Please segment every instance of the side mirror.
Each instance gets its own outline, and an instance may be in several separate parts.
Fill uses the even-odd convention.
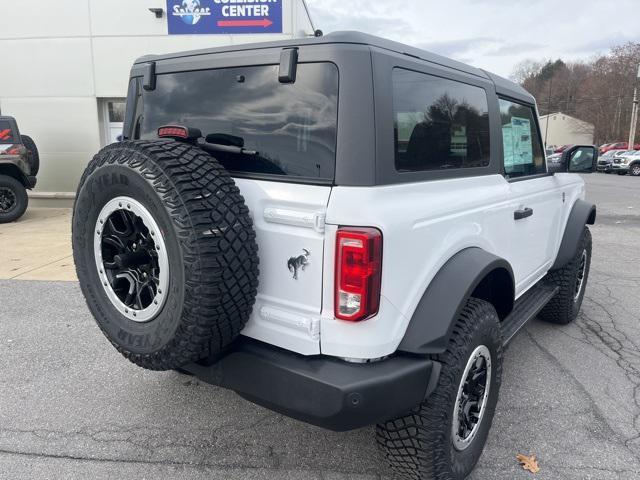
[[[596,169],[598,155],[597,148],[591,145],[575,145],[563,150],[561,158],[562,171],[573,173],[593,173]]]

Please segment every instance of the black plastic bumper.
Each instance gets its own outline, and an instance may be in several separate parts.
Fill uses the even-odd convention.
[[[233,390],[248,400],[291,417],[335,431],[343,431],[358,428],[400,415],[421,403],[436,385],[440,365],[428,359],[414,356],[395,356],[382,361],[363,364],[346,362],[327,356],[306,357],[260,342],[242,337],[233,349],[210,366],[191,364],[182,368],[205,382]]]

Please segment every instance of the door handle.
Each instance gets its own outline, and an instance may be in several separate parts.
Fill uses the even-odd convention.
[[[519,220],[533,215],[533,209],[531,208],[523,208],[525,209],[521,209],[514,211],[514,220]]]

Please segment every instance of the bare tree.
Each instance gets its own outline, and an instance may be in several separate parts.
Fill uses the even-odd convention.
[[[586,62],[567,63],[560,60],[543,63],[530,60],[526,60],[515,67],[512,77],[536,97],[541,115],[560,111],[595,125],[595,139],[597,143],[621,141],[627,137],[630,118],[631,102],[635,77],[640,59],[640,42],[630,42],[611,49],[609,53]]]

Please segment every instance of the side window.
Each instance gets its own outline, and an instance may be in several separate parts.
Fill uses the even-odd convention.
[[[532,107],[506,100],[499,100],[501,118],[504,160],[504,169],[506,178],[512,178],[546,173],[546,165],[541,143],[536,124],[535,113]]]
[[[580,147],[573,153],[570,159],[569,171],[579,172],[580,171],[587,171],[593,168],[594,152],[593,148],[587,147]]]
[[[5,144],[9,143],[13,143],[14,139],[12,130],[10,122],[5,120],[0,120],[0,144],[5,143]]]
[[[417,171],[483,167],[489,164],[490,156],[489,125],[487,95],[484,89],[455,81],[412,71],[396,68],[393,73],[393,94],[395,150],[395,166],[398,171]]]

